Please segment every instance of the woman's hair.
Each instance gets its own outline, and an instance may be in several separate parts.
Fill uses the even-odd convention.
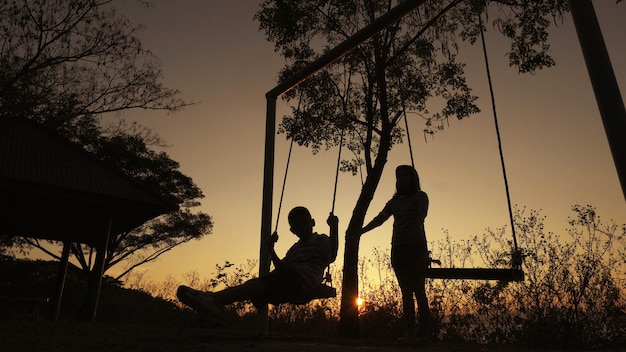
[[[422,190],[421,189],[421,188],[418,174],[414,167],[410,165],[400,165],[395,169],[396,176],[396,178],[399,173],[408,173],[411,177],[412,182],[410,191],[409,189],[408,191],[410,193],[414,193]]]

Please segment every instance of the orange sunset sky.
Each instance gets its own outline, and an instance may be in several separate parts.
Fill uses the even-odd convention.
[[[153,0],[155,7],[146,9],[133,0],[122,0],[115,6],[134,23],[146,25],[140,36],[144,46],[153,51],[163,64],[166,86],[181,89],[184,98],[199,103],[176,114],[136,111],[124,112],[125,119],[142,123],[160,135],[171,145],[166,151],[203,190],[202,210],[212,216],[215,224],[212,235],[176,248],[152,263],[139,268],[148,279],[159,281],[170,275],[182,282],[184,273],[196,269],[202,278],[212,277],[216,265],[228,260],[238,265],[259,257],[265,126],[265,93],[274,87],[283,61],[252,19],[261,2],[254,0]],[[487,33],[487,44],[512,202],[519,207],[538,210],[546,217],[546,230],[566,235],[567,220],[573,204],[594,205],[603,219],[626,223],[626,207],[571,17],[568,13],[563,23],[552,30],[551,52],[558,65],[531,75],[519,75],[505,57],[508,45],[493,30]],[[441,239],[446,229],[455,241],[486,233],[484,229],[506,227],[510,233],[505,191],[481,47],[464,45],[458,57],[467,64],[468,81],[477,95],[482,112],[462,121],[452,120],[447,128],[433,138],[423,138],[423,121],[415,116],[409,119],[414,157],[424,191],[430,196],[430,208],[425,227],[429,241]],[[314,156],[308,149],[296,147],[293,152],[282,208],[277,253],[282,256],[294,240],[286,224],[286,214],[292,206],[301,205],[308,207],[317,221],[316,231],[327,234],[326,218],[331,208],[337,149]],[[615,4],[615,0],[595,0],[594,4],[618,82],[623,91],[626,84],[626,4]],[[360,190],[360,178],[340,173],[335,213],[340,219],[340,251],[336,265],[340,268],[343,256],[343,234]],[[392,150],[383,179],[370,208],[366,221],[374,217],[394,192],[394,167],[411,162],[406,142]],[[392,220],[364,236],[360,248],[362,256],[370,256],[374,247],[389,249]],[[277,137],[274,205],[278,205],[289,144],[282,135]],[[288,111],[286,104],[279,100],[277,117]]]

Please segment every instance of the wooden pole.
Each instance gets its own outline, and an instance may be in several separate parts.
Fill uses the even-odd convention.
[[[51,309],[50,316],[51,320],[55,322],[58,321],[60,310],[62,298],[64,290],[64,284],[65,284],[70,252],[72,241],[68,240],[63,242],[64,243],[63,248],[62,255],[61,259],[59,263],[59,267],[57,275],[56,288],[51,303]]]
[[[624,104],[611,63],[596,15],[591,0],[569,0],[572,15],[579,40],[604,127],[625,200],[626,200],[626,112]]]
[[[96,257],[94,266],[88,280],[87,291],[83,308],[82,317],[83,321],[95,322],[96,317],[104,270],[110,237],[113,218],[110,216],[106,228],[96,247]]]

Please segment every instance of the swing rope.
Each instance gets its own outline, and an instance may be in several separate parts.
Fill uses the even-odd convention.
[[[415,164],[413,155],[412,146],[409,130],[408,120],[405,106],[404,105],[404,98],[403,100],[403,111],[405,124],[407,139],[411,161],[411,164],[413,168],[415,168]]]
[[[331,210],[331,214],[335,215],[334,214],[336,199],[338,182],[339,170],[340,172],[341,153],[343,148],[343,144],[345,131],[345,127],[343,127],[341,131],[341,137],[339,147],[335,177],[333,194]],[[332,288],[332,277],[330,271],[330,262],[327,267],[326,273],[324,279]]]
[[[286,163],[281,192],[277,213],[276,221],[275,226],[274,233],[277,233],[283,199],[285,191],[287,178],[293,147],[294,141],[292,137],[290,144],[288,155]],[[345,127],[342,128],[338,153],[334,184],[333,195],[331,210],[331,214],[334,214],[336,199],[338,182],[339,170],[340,170],[341,154],[343,148],[343,144],[345,131]],[[330,262],[327,267],[326,273],[324,276],[324,281],[328,283],[332,289],[332,277],[330,273]],[[319,293],[325,297],[329,294],[327,293]]]
[[[485,36],[484,35],[482,18],[479,12],[478,18],[480,29],[481,40],[486,70],[490,93],[491,102],[497,139],[499,154],[506,194],[509,219],[511,227],[513,242],[512,267],[518,269],[521,267],[522,261],[522,254],[518,247],[518,245],[511,203],[511,198],[509,189],[501,138],[497,115],[496,104],[493,86],[487,52]],[[403,100],[403,111],[404,115],[406,132],[408,141],[412,166],[415,167],[411,143],[407,116]],[[454,0],[451,5],[455,3]]]
[[[285,191],[287,177],[291,158],[293,146],[293,139],[291,139],[290,146],[286,163],[281,192],[279,203],[277,211],[277,215],[274,232],[277,232],[282,206],[283,199]],[[339,169],[340,171],[341,153],[343,148],[343,144],[345,128],[343,128],[341,133],[341,137],[338,154],[335,176],[333,194],[332,205],[331,210],[331,214],[334,214],[336,199],[338,183]]]
[[[283,181],[282,187],[279,204],[277,212],[277,216],[276,221],[274,233],[277,233],[280,216],[285,188],[290,161],[292,153],[293,145],[293,139],[291,139],[288,155],[286,165]]]
[[[341,154],[343,147],[344,135],[345,131],[345,127],[343,127],[341,131],[341,136],[338,155],[337,159],[337,163],[335,177],[333,195],[332,201],[331,214],[334,214],[336,199],[337,191],[338,179],[340,167],[341,158]]]
[[[501,139],[497,115],[496,105],[488,58],[481,14],[479,12],[478,16],[483,53],[485,63],[488,82],[490,93],[492,109],[496,133],[497,137],[498,147],[506,194],[508,210],[512,233],[514,249],[513,253],[512,262],[513,267],[521,267],[521,253],[518,248],[513,215],[511,204],[511,200],[503,152]]]

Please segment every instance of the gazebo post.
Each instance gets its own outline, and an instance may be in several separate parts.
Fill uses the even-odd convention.
[[[100,242],[96,246],[96,254],[95,263],[89,278],[88,281],[87,291],[83,308],[82,317],[84,321],[89,321],[94,322],[96,317],[99,297],[101,288],[102,280],[110,235],[112,223],[112,215],[109,219],[108,223]]]
[[[63,242],[63,248],[61,260],[60,260],[55,289],[51,303],[50,319],[55,322],[58,320],[62,298],[64,290],[64,284],[65,284],[70,252],[72,242],[71,240],[67,240]]]

